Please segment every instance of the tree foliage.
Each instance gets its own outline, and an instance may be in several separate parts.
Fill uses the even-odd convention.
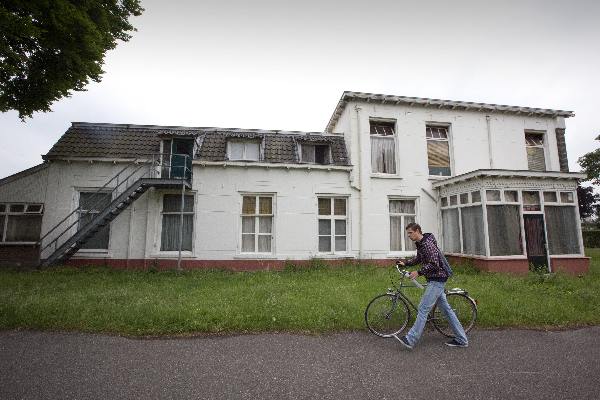
[[[578,159],[578,162],[582,168],[582,172],[587,174],[587,180],[591,180],[594,185],[600,185],[600,148],[599,148],[584,155]],[[596,140],[600,140],[600,135],[594,139]]]
[[[102,67],[106,51],[116,47],[117,40],[127,41],[132,37],[128,34],[136,29],[129,23],[130,16],[140,16],[143,10],[137,0],[3,0],[0,4],[0,111],[17,110],[21,119],[29,117],[36,111],[50,111],[50,105],[55,101],[70,95],[72,91],[83,91],[90,80],[99,82],[103,73]]]
[[[583,220],[592,217],[597,211],[599,205],[600,199],[600,194],[595,194],[592,186],[584,187],[578,184],[577,188],[577,192],[579,207],[580,218]]]

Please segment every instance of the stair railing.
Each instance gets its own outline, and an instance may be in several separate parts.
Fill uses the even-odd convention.
[[[86,207],[88,211],[101,212],[103,211],[100,206],[104,204],[104,198],[100,194],[111,194],[111,200],[116,198],[138,180],[142,178],[161,179],[181,179],[181,181],[191,181],[191,156],[182,154],[153,153],[139,157],[130,161],[116,174],[90,196],[91,199],[97,198],[95,202]],[[74,215],[82,212],[82,207],[78,206],[55,225],[42,236],[37,243],[40,248],[40,257],[44,251],[54,245],[54,252],[58,246],[58,240],[80,222],[80,218],[72,218]],[[67,225],[51,240],[44,246],[43,241],[60,228],[66,221]],[[183,157],[184,161],[182,166],[173,166],[171,160],[173,156]],[[174,177],[172,171],[174,168],[182,169],[183,173],[179,176]],[[168,171],[168,178],[162,176],[165,171]],[[143,169],[142,174],[136,174]],[[69,224],[69,219],[75,219]],[[165,156],[169,156],[167,161]],[[134,178],[133,183],[129,183]],[[102,208],[106,208],[105,204]]]

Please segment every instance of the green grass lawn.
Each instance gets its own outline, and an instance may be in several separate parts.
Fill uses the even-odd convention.
[[[281,272],[263,271],[249,273],[199,270],[183,272],[122,271],[99,268],[72,269],[62,268],[30,272],[0,270],[0,329],[73,330],[91,332],[105,332],[130,335],[176,335],[180,334],[284,331],[312,333],[364,329],[363,312],[370,299],[390,286],[391,269],[368,266],[326,267],[313,268],[300,270],[290,269]],[[559,274],[546,276],[534,274],[524,277],[479,272],[465,266],[455,266],[455,274],[447,286],[466,288],[478,302],[479,311],[477,328],[505,327],[558,328],[600,324],[600,249],[590,249],[587,254],[593,258],[590,273],[580,278]],[[417,289],[411,289],[416,302],[421,292]]]

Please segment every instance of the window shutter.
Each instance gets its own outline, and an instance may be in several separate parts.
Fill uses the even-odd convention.
[[[544,151],[543,147],[539,147],[527,146],[527,152],[528,164],[529,170],[536,171],[546,171],[545,159],[544,155]]]

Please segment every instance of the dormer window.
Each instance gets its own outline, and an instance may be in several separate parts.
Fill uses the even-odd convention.
[[[229,140],[228,143],[228,159],[234,161],[260,161],[260,142],[256,141],[244,140]]]
[[[304,143],[300,145],[300,159],[302,163],[308,163],[326,165],[331,163],[330,146],[325,144],[306,144]]]

